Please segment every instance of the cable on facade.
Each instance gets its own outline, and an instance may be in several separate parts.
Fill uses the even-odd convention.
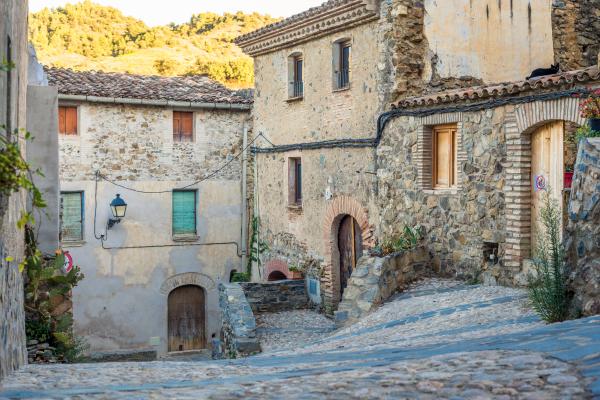
[[[388,123],[393,119],[404,116],[423,117],[444,113],[473,112],[508,105],[513,105],[529,103],[537,101],[546,101],[586,94],[590,91],[584,88],[580,88],[555,92],[518,97],[511,97],[494,99],[490,101],[461,105],[411,110],[397,108],[383,113],[378,117],[376,137],[355,139],[341,139],[299,143],[275,146],[268,148],[253,147],[252,150],[255,154],[260,153],[279,153],[297,150],[316,150],[330,148],[375,148],[379,146],[385,129]]]

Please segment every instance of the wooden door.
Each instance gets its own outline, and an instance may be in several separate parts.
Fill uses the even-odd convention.
[[[340,301],[342,298],[344,290],[347,287],[348,281],[355,267],[358,260],[362,255],[362,233],[358,224],[354,218],[348,215],[343,218],[340,224],[338,235],[338,245],[340,257]]]
[[[543,197],[547,190],[549,190],[552,198],[556,199],[560,208],[560,215],[562,215],[563,207],[562,193],[564,186],[564,122],[561,121],[548,124],[535,131],[532,135],[532,170],[531,168],[533,192],[532,193],[532,219],[531,223],[532,239],[532,243],[533,249],[537,245],[541,224],[540,211],[543,204]],[[543,189],[545,185],[546,190]]]
[[[174,289],[169,295],[168,300],[168,344],[169,351],[185,351],[202,349],[206,347],[205,332],[205,297],[204,290],[197,286],[188,285]]]

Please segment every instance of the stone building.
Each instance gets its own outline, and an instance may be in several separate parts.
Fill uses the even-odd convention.
[[[550,122],[547,135],[564,135],[583,122],[576,114],[577,100],[567,96],[597,82],[596,67],[529,83],[524,80],[536,68],[548,68],[562,57],[566,50],[579,43],[579,53],[570,56],[579,68],[591,66],[596,48],[585,43],[598,34],[597,28],[583,32],[574,27],[576,15],[597,13],[592,0],[576,7],[572,2],[497,1],[331,0],[320,6],[238,38],[235,42],[255,59],[254,133],[264,135],[271,144],[260,143],[255,150],[255,212],[261,223],[259,235],[270,247],[263,255],[262,277],[289,275],[297,269],[306,271],[312,295],[320,286],[326,312],[333,313],[341,299],[352,271],[361,255],[402,230],[404,225],[424,227],[427,246],[435,255],[434,268],[439,272],[466,276],[485,269],[487,280],[513,284],[523,270],[531,250],[531,132]],[[574,150],[560,142],[556,149],[567,148],[561,160],[574,161]],[[552,171],[556,183],[562,171]],[[434,141],[444,147],[435,152]]]
[[[242,163],[240,155],[252,100],[246,94],[229,90],[204,76],[166,78],[94,72],[77,72],[61,69],[48,69],[49,80],[59,91],[59,118],[61,209],[61,243],[86,276],[73,292],[74,331],[88,340],[92,353],[139,353],[156,350],[159,355],[174,351],[200,350],[206,347],[212,333],[217,333],[221,329],[217,287],[220,281],[228,282],[232,270],[240,271],[245,240],[242,236]],[[112,213],[110,205],[120,198],[127,204],[125,217],[119,218]]]

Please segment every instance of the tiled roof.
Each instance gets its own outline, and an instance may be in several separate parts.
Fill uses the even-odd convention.
[[[600,81],[600,70],[596,65],[585,69],[560,73],[532,79],[515,82],[473,87],[442,92],[416,97],[404,99],[394,105],[394,108],[404,108],[434,106],[463,102],[486,100],[493,98],[507,97],[527,94],[527,92],[541,91],[553,89],[568,88],[594,81]]]
[[[198,75],[175,77],[150,76],[92,71],[88,72],[78,72],[70,69],[50,68],[45,68],[50,86],[57,86],[59,94],[115,98],[149,100],[161,100],[181,102],[235,104],[252,104],[252,98],[251,91],[237,91],[231,90],[203,75]]]
[[[257,30],[238,37],[234,42],[239,43],[244,42],[261,36],[265,34],[288,26],[293,24],[324,13],[328,11],[339,7],[346,4],[357,3],[357,0],[329,0],[319,6],[313,7],[305,11],[284,19],[278,22],[266,26]]]

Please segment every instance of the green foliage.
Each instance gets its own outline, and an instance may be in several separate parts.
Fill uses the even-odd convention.
[[[68,298],[71,291],[84,277],[79,268],[75,265],[68,273],[64,273],[63,268],[65,257],[59,250],[53,258],[44,258],[36,244],[34,234],[31,228],[26,228],[26,271],[27,279],[25,287],[26,325],[27,338],[49,343],[57,349],[57,353],[64,361],[71,362],[76,361],[84,348],[84,342],[73,335],[72,328],[72,315],[65,313],[55,312],[60,305]]]
[[[549,323],[562,322],[568,318],[570,302],[568,291],[568,269],[565,262],[565,252],[561,239],[561,222],[562,216],[556,200],[552,199],[548,191],[544,196],[543,205],[540,211],[541,223],[540,230],[541,236],[536,248],[534,261],[535,269],[535,274],[529,274],[529,297],[533,307],[543,320]]]
[[[422,227],[413,227],[405,226],[402,232],[398,235],[387,239],[382,243],[381,248],[382,254],[385,255],[410,250],[416,247],[422,239]]]
[[[585,125],[579,128],[578,128],[575,135],[575,139],[577,143],[583,139],[588,138],[596,137],[600,137],[600,131],[595,131],[591,129],[588,125]]]
[[[260,221],[258,217],[253,217],[251,227],[252,234],[250,240],[250,251],[247,268],[247,272],[251,277],[252,263],[257,261],[259,269],[261,264],[260,255],[269,250],[267,243],[263,241],[258,239],[258,237],[260,226]]]
[[[250,282],[251,280],[251,274],[247,272],[234,272],[231,278],[231,282]]]
[[[253,82],[252,59],[244,54],[233,42],[235,37],[277,21],[269,16],[257,14],[227,13],[220,15],[213,13],[193,14],[187,23],[164,26],[150,27],[138,19],[125,16],[116,8],[102,6],[87,0],[52,9],[47,8],[30,15],[29,36],[44,64],[60,67],[69,67],[78,70],[98,70],[147,74],[173,75],[203,71],[221,82],[237,86],[251,86]]]

